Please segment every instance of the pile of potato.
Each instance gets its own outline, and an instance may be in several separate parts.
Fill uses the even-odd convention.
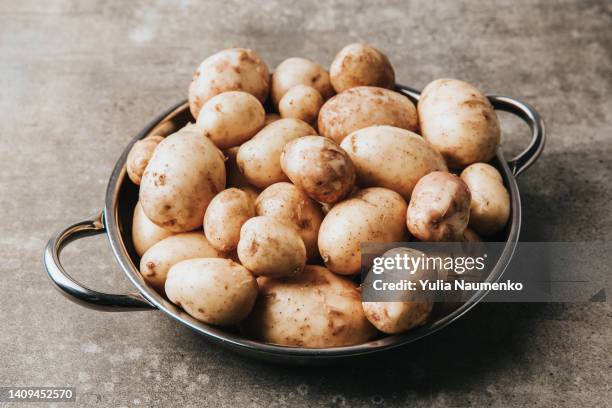
[[[141,188],[133,220],[132,236],[143,280],[194,318],[213,325],[238,326],[247,336],[265,342],[300,347],[329,347],[360,344],[384,333],[399,333],[426,322],[432,308],[431,301],[362,302],[356,277],[360,269],[360,243],[412,241],[472,241],[498,233],[507,224],[510,208],[509,195],[497,170],[489,164],[500,143],[500,125],[490,102],[477,88],[456,79],[438,79],[425,87],[418,105],[394,90],[396,73],[385,55],[367,44],[349,44],[337,54],[328,71],[315,62],[301,58],[290,58],[279,64],[273,74],[253,50],[238,48],[224,50],[204,60],[194,74],[187,97],[194,122],[169,135],[153,135],[135,143],[127,159],[127,175]]]

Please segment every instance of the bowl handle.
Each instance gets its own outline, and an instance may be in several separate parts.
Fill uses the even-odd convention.
[[[531,141],[527,148],[509,161],[508,164],[514,175],[518,176],[534,164],[541,154],[545,145],[546,138],[544,122],[538,112],[530,105],[519,100],[504,96],[491,95],[487,95],[495,109],[511,113],[521,118],[529,126],[531,133]]]
[[[519,100],[504,96],[491,95],[487,95],[493,106],[497,110],[505,111],[513,114],[521,118],[529,127],[532,135],[530,144],[527,148],[509,161],[508,164],[515,176],[519,175],[527,169],[538,159],[542,152],[545,145],[546,137],[544,124],[542,119],[538,112],[530,105]],[[409,97],[412,101],[416,103],[420,96],[420,92],[416,89],[398,84],[396,87],[398,91]]]
[[[156,308],[138,294],[110,294],[94,291],[82,285],[73,279],[63,268],[60,261],[60,253],[67,244],[82,237],[97,235],[106,232],[101,212],[96,219],[79,222],[69,226],[59,231],[50,239],[45,248],[43,258],[43,263],[50,279],[63,295],[72,301],[86,307],[103,311],[127,311],[156,309]]]

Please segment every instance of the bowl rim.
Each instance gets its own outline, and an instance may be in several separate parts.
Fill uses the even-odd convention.
[[[127,278],[150,304],[175,320],[216,343],[242,353],[266,357],[335,359],[373,353],[400,347],[432,334],[461,318],[487,295],[488,290],[479,290],[469,300],[453,311],[437,320],[400,334],[390,335],[358,345],[324,348],[309,348],[269,344],[246,338],[238,334],[198,321],[165,299],[145,283],[131,257],[123,240],[118,209],[121,189],[124,182],[130,182],[127,176],[125,163],[130,149],[135,142],[149,135],[162,123],[173,119],[188,110],[187,101],[181,101],[158,115],[128,143],[115,165],[108,182],[105,199],[104,216],[107,237],[115,257]],[[500,172],[511,197],[511,215],[504,248],[495,266],[487,278],[486,282],[497,282],[503,275],[513,255],[520,232],[521,220],[521,203],[519,189],[514,175],[503,155],[499,149],[496,155],[496,167]]]

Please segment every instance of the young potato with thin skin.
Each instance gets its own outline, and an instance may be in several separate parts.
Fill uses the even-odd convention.
[[[279,278],[275,279],[262,277],[258,278],[260,295],[250,316],[241,324],[241,328],[249,335],[263,342],[282,345],[314,348],[335,347],[361,344],[375,337],[377,332],[365,317],[361,304],[360,292],[356,284],[333,273],[321,266],[307,265],[302,274],[292,278]]]
[[[316,134],[315,130],[308,124],[298,119],[291,119],[287,118],[276,121],[265,127],[250,140],[241,145],[238,151],[236,159],[240,171],[249,183],[259,188],[263,189],[275,183],[289,180],[282,170],[280,163],[280,158],[284,145],[294,139],[303,136]]]
[[[132,222],[132,241],[136,252],[138,256],[142,256],[147,250],[158,242],[174,234],[173,232],[162,228],[158,226],[147,218],[142,209],[140,202],[137,202],[134,211]]]
[[[159,226],[174,232],[186,232],[201,227],[207,206],[214,196],[225,188],[226,176],[223,153],[217,148],[211,140],[203,136],[195,126],[188,126],[167,137],[159,144],[149,162],[143,175],[139,193],[139,198],[144,212],[150,220]]]
[[[237,248],[237,253],[242,265],[248,269],[254,274],[260,276],[279,277],[294,276],[302,272],[306,262],[306,249],[302,239],[292,224],[280,219],[268,216],[257,216],[246,221],[240,231],[240,238]]]
[[[140,263],[140,272],[145,281],[156,290],[163,294],[164,287],[169,269],[178,262],[188,259],[199,258],[225,258],[226,254],[214,248],[201,231],[182,233],[170,236],[160,241],[147,250],[142,257]]]
[[[210,203],[206,211],[204,219],[204,232],[210,244],[218,250],[226,252],[234,250],[237,246],[240,239],[240,230],[244,223],[249,219],[255,216],[255,207],[253,195],[250,194],[237,188],[229,188],[216,195]]]
[[[487,97],[474,87],[468,83],[454,79],[438,79],[427,85],[423,91],[418,103],[418,112],[422,134],[445,158],[449,167],[454,168],[463,168],[475,162],[486,162],[493,158],[500,143],[500,125],[496,113]]]
[[[462,241],[464,232],[467,227],[470,214],[470,206],[471,194],[466,183],[454,174],[446,172],[431,172],[420,179],[413,190],[407,212],[407,225],[411,234],[421,241],[431,242],[450,241]]]
[[[367,44],[358,43],[354,43],[346,46],[338,53],[331,64],[330,73],[330,79],[335,91],[339,93],[351,88],[361,86],[372,86],[391,89],[395,88],[395,72],[388,58],[379,50]]]
[[[216,146],[222,149],[240,145],[254,136],[264,126],[265,118],[265,111],[259,100],[249,93],[237,91],[231,91],[219,94],[211,98],[205,103],[200,111],[196,124],[201,131],[214,142]]]
[[[372,126],[354,132],[344,139],[341,146],[349,155],[354,165],[360,185],[385,187],[398,192],[408,201],[417,182],[425,175],[434,171],[446,171],[447,167],[441,155],[428,143],[421,136],[406,130],[389,126]]]
[[[316,124],[319,111],[324,102],[323,98],[319,92],[314,88],[306,85],[296,85],[288,90],[279,102],[279,111],[282,118],[294,118],[302,120],[311,125]]]
[[[129,178],[135,185],[140,185],[141,179],[147,165],[156,147],[164,138],[161,136],[153,135],[145,138],[134,143],[128,154],[126,161],[126,167]]]
[[[271,95],[274,106],[278,107],[281,99],[289,89],[297,85],[306,85],[315,88],[325,100],[333,96],[334,92],[329,78],[329,74],[325,69],[315,62],[302,58],[288,58],[279,64],[272,74],[271,81]]]
[[[363,307],[367,318],[377,329],[386,334],[395,334],[404,332],[421,325],[425,323],[433,308],[433,302],[396,301],[392,302],[364,302]]]
[[[165,286],[166,293],[170,301],[181,307],[189,314],[196,319],[209,324],[224,326],[236,325],[249,315],[252,309],[258,293],[257,282],[251,273],[241,265],[229,259],[198,258],[183,261],[176,264],[169,271]]]
[[[340,144],[346,136],[360,129],[378,125],[388,125],[408,130],[414,132],[418,132],[418,120],[416,108],[410,99],[396,92],[383,88],[363,86],[349,89],[336,95],[325,103],[320,110],[318,120],[318,129],[321,135],[328,137]]]
[[[378,243],[401,242],[406,236],[407,232],[405,227],[407,204],[400,194],[388,189],[375,187],[362,190],[349,198],[335,205],[324,218],[319,231],[318,242],[319,250],[326,265],[331,271],[343,275],[352,275],[360,272],[361,260],[360,243]]]
[[[242,91],[250,93],[264,104],[269,92],[269,74],[268,67],[253,50],[242,48],[233,48],[221,51],[205,59],[195,72],[188,91],[189,108],[194,118],[198,118],[200,110],[205,103],[214,96],[229,91]]]
[[[502,184],[503,184],[503,179],[500,173],[496,168],[491,165],[487,163],[475,163],[465,168],[461,173],[462,175],[465,174],[467,178],[474,174],[477,174],[484,177],[490,178]]]
[[[362,302],[363,309],[368,320],[379,330],[384,333],[393,334],[404,332],[425,323],[433,308],[434,294],[431,290],[422,290],[419,281],[432,281],[436,279],[436,271],[425,268],[421,265],[418,269],[408,272],[404,269],[385,269],[384,273],[389,281],[395,281],[406,280],[414,282],[416,289],[403,294],[401,300],[385,301]],[[425,254],[414,249],[401,247],[392,249],[384,253],[381,257],[393,259],[398,255],[402,258],[406,255],[411,258],[421,258]]]
[[[331,204],[338,202],[349,194],[355,186],[355,170],[352,162],[347,153],[329,138],[318,136],[304,136],[287,143],[284,148],[281,157],[281,166],[284,172],[295,185],[304,191],[312,198],[320,202]]]
[[[323,214],[319,205],[293,184],[286,182],[280,182],[272,185],[262,191],[255,203],[257,216],[271,216],[292,224],[296,228],[304,243],[307,251],[309,262],[315,262],[320,259],[319,251],[317,243],[320,225],[323,219]]]
[[[504,185],[501,175],[493,166],[485,163],[476,163],[467,167],[461,174],[461,178],[467,185],[471,192],[471,202],[470,206],[471,212],[469,225],[474,231],[483,236],[490,236],[502,230],[506,225],[510,216],[510,197],[508,192]]]

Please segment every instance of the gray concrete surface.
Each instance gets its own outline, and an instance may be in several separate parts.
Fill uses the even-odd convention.
[[[72,385],[77,387],[79,406],[206,406],[217,407],[332,406],[345,407],[394,406],[611,406],[612,309],[610,304],[483,304],[453,326],[392,355],[350,367],[296,368],[273,366],[243,358],[215,347],[158,312],[108,314],[82,309],[60,296],[50,285],[41,267],[42,248],[51,233],[60,227],[91,215],[101,208],[108,175],[122,148],[152,115],[185,96],[192,71],[205,56],[229,46],[253,47],[273,66],[288,56],[306,56],[327,65],[344,43],[366,40],[389,53],[401,82],[419,87],[440,76],[459,77],[477,84],[487,91],[520,97],[536,106],[547,120],[550,142],[542,159],[520,179],[525,217],[523,240],[612,240],[612,16],[612,7],[607,1],[505,1],[501,2],[303,1],[289,7],[289,2],[187,1],[0,1],[0,385]],[[119,291],[129,289],[102,236],[78,243],[67,249],[66,264],[76,277],[98,289]],[[505,151],[517,151],[526,141],[526,131],[517,122],[505,121]]]

